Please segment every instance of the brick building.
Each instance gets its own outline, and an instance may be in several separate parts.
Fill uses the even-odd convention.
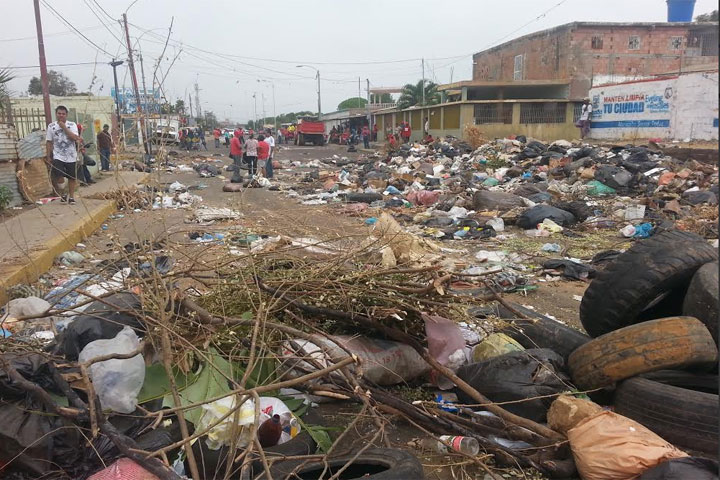
[[[545,86],[545,93],[541,98],[555,98],[580,99],[587,96],[590,86],[645,78],[668,72],[682,72],[698,66],[718,63],[718,23],[609,23],[575,22],[520,37],[487,50],[477,53],[473,57],[473,80],[451,85],[455,88],[470,87],[463,94],[464,99],[510,98],[499,91],[498,86],[503,85],[505,90],[514,87]]]

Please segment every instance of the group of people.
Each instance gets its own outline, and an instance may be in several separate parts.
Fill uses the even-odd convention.
[[[387,139],[391,149],[395,149],[401,142],[404,144],[410,143],[410,139],[412,134],[412,128],[409,121],[401,121],[394,130],[388,126],[387,135]],[[423,136],[420,143],[429,144],[435,141],[429,132],[430,126],[429,118],[425,117],[423,124]]]
[[[338,144],[357,145],[362,140],[365,149],[370,148],[370,141],[377,141],[378,126],[375,124],[372,129],[366,124],[361,127],[353,125],[343,124],[344,125],[333,126],[329,133],[329,142]]]
[[[230,156],[233,160],[235,165],[239,167],[241,163],[247,163],[250,176],[257,175],[257,168],[259,163],[262,176],[269,179],[273,177],[273,161],[275,146],[275,139],[270,129],[266,130],[255,138],[255,133],[252,129],[248,130],[248,138],[245,140],[245,133],[243,129],[239,127],[233,133],[232,137],[229,142],[230,152]],[[219,137],[216,137],[216,145],[219,146]]]
[[[88,166],[95,165],[95,161],[87,154],[87,150],[92,144],[84,144],[82,137],[82,125],[78,124],[67,119],[68,109],[61,105],[55,108],[56,121],[51,123],[47,126],[46,139],[46,163],[50,171],[51,183],[55,194],[59,196],[62,202],[75,203],[75,191],[78,179],[84,184],[96,183],[91,178]],[[109,125],[105,124],[96,137],[98,150],[101,161],[101,171],[110,171],[110,155],[115,146],[112,136],[109,131]],[[67,193],[63,193],[64,189],[60,186],[67,180]]]
[[[179,132],[179,140],[181,148],[187,151],[194,149],[199,149],[201,144],[206,151],[207,149],[205,134],[202,128],[199,127],[195,128],[182,128]]]

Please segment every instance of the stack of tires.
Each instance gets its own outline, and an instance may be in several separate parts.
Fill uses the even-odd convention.
[[[718,385],[717,372],[718,350],[718,274],[717,251],[702,238],[689,232],[666,231],[639,242],[617,258],[590,283],[582,300],[580,314],[583,326],[594,339],[580,346],[570,354],[568,361],[573,381],[580,389],[591,390],[615,386],[614,403],[616,412],[640,423],[680,448],[716,456],[718,449]]]

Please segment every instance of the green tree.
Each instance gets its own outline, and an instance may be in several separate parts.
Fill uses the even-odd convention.
[[[70,96],[78,94],[77,88],[74,82],[73,82],[62,73],[52,70],[48,71],[49,92],[51,95],[60,96]],[[42,95],[42,83],[40,78],[36,77],[32,77],[29,83],[28,93],[32,95]]]
[[[718,10],[714,10],[711,12],[707,13],[696,16],[695,21],[698,22],[715,22],[719,20],[719,12]]]
[[[423,105],[423,80],[417,82],[417,84],[406,84],[403,88],[401,95],[397,103],[399,108],[407,108],[416,105]],[[440,103],[440,94],[435,83],[430,81],[424,81],[425,99],[424,105],[434,105]]]
[[[174,111],[170,113],[185,114],[185,105],[184,100],[180,99],[177,99],[173,109]]]
[[[337,110],[343,110],[353,108],[363,108],[367,104],[367,100],[360,97],[353,97],[345,100],[338,104]]]
[[[389,93],[384,93],[382,94],[371,94],[371,104],[378,103],[394,103],[393,96]]]
[[[9,101],[10,91],[8,85],[9,82],[15,78],[11,73],[9,69],[0,69],[0,111],[5,111],[6,108],[9,108]]]

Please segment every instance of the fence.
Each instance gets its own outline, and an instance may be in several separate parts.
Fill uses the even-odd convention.
[[[476,125],[483,124],[499,123],[504,124],[512,124],[512,117],[513,105],[508,103],[501,104],[493,103],[489,103],[487,104],[478,104],[474,106],[474,117]]]
[[[14,125],[18,138],[23,138],[30,133],[36,130],[43,130],[46,128],[45,121],[44,110],[39,108],[10,108],[6,106],[0,110],[0,123],[5,123]]]

